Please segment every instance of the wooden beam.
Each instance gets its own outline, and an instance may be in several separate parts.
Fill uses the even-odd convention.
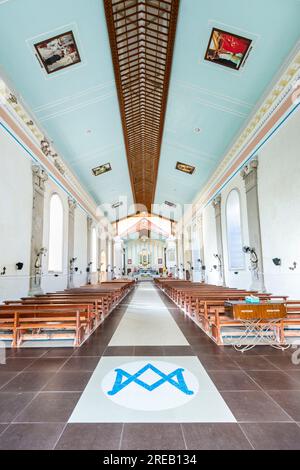
[[[179,5],[179,0],[103,0],[104,4],[119,102],[127,157],[132,189],[135,203],[144,204],[150,214],[155,196],[159,159],[161,148],[168,94]],[[149,180],[149,168],[153,170]]]

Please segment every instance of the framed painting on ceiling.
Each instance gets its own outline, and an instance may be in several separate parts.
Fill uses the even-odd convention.
[[[34,45],[39,60],[44,67],[48,74],[55,72],[80,62],[81,60],[77,45],[72,31],[68,31],[57,36],[52,37],[35,44]]]
[[[176,170],[192,175],[194,173],[195,169],[195,167],[191,165],[185,163],[179,162],[177,162],[176,165]]]
[[[205,56],[205,60],[236,70],[239,70],[247,57],[251,46],[252,40],[232,33],[227,32],[217,28],[213,28],[211,34],[209,42]]]

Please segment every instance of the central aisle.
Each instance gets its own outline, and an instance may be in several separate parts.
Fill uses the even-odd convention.
[[[161,299],[157,290],[152,283],[147,282],[139,284],[129,305],[124,316],[110,342],[108,346],[185,346],[189,344]]]
[[[69,421],[71,423],[152,423],[223,422],[232,423],[236,420],[196,355],[193,352],[188,341],[179,326],[187,320],[180,314],[178,325],[163,302],[156,287],[150,282],[139,284],[107,348],[120,352],[120,355],[102,356]],[[122,355],[122,350],[143,347],[143,356],[134,356]],[[199,327],[190,324],[190,333],[200,335]],[[152,351],[157,347],[164,351],[164,355],[153,355]]]

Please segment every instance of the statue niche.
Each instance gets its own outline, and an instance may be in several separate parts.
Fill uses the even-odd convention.
[[[145,268],[149,267],[151,263],[150,256],[149,252],[147,250],[143,250],[140,252],[139,259],[139,263],[141,267]]]

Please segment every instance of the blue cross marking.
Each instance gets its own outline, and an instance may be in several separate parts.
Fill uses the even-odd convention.
[[[112,390],[108,391],[108,395],[112,396],[115,395],[128,386],[132,383],[135,383],[150,392],[151,392],[167,382],[179,390],[183,393],[187,395],[192,395],[195,393],[188,389],[183,376],[184,368],[179,368],[175,370],[169,374],[165,374],[153,365],[149,363],[132,375],[124,370],[119,368],[115,369],[116,374],[116,378]],[[150,370],[157,374],[160,378],[154,383],[150,385],[140,379],[143,373]],[[173,379],[176,377],[177,381]],[[123,382],[123,377],[125,379]]]

